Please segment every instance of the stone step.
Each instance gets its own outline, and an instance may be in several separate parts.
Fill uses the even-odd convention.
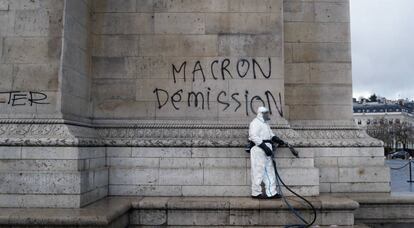
[[[263,226],[282,227],[288,224],[299,223],[281,200],[258,200],[245,197],[108,197],[86,207],[78,209],[16,208],[0,208],[0,227],[12,227],[19,228],[33,226],[47,228],[64,226],[65,228],[86,227],[118,228],[135,227],[156,227],[160,226],[173,227],[259,227]],[[314,227],[328,227],[332,225],[351,227],[354,223],[353,211],[358,207],[358,203],[347,198],[342,198],[324,196],[307,198],[316,206],[318,217]],[[310,219],[311,211],[293,198],[291,203],[303,212],[304,216]]]
[[[270,226],[274,227],[292,224],[300,224],[300,222],[280,199],[276,200],[256,200],[244,197],[156,197],[146,197],[140,201],[132,204],[133,210],[130,216],[130,227],[151,226],[205,226]],[[325,226],[329,225],[346,226],[353,226],[353,211],[359,206],[355,201],[337,198],[327,197],[310,197],[309,199],[317,209],[317,218],[315,224]],[[309,208],[298,202],[297,199],[291,199],[292,205],[299,209],[307,220],[311,220],[312,216],[312,212]]]

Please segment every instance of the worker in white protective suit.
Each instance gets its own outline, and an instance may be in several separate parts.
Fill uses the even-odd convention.
[[[256,144],[250,150],[251,165],[252,197],[261,199],[268,198],[280,198],[281,196],[276,189],[276,178],[274,170],[273,161],[272,163],[273,155],[272,142],[280,144],[284,144],[284,141],[275,136],[267,122],[270,120],[269,115],[269,110],[265,107],[258,107],[257,116],[250,124],[249,129],[249,140]],[[266,196],[262,195],[262,190],[261,185],[262,181],[265,184]]]

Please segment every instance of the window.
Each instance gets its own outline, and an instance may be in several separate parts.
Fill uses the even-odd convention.
[[[371,122],[368,118],[367,123],[367,125],[370,125]]]
[[[358,125],[361,125],[362,123],[362,121],[360,120],[358,120]]]

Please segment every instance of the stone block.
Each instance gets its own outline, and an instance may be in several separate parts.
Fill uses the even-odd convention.
[[[310,78],[310,65],[306,63],[288,63],[290,64],[285,64],[285,83],[288,84],[304,84],[309,83],[311,79]]]
[[[98,12],[100,13],[105,12],[107,13],[112,12],[135,12],[137,7],[137,0],[120,0],[122,1],[116,0],[93,0],[92,3],[93,8],[94,12]],[[147,2],[149,1],[138,0],[138,5],[143,4],[140,2]]]
[[[312,148],[308,149],[315,152],[315,157],[363,157],[360,159],[365,159],[365,157],[384,157],[384,152],[382,147],[373,147],[367,148],[359,147],[350,147],[346,148]]]
[[[132,149],[131,147],[106,147],[106,153],[108,158],[113,157],[131,157]]]
[[[105,100],[119,99],[126,100],[135,100],[136,86],[135,88],[136,79],[104,79],[106,80],[100,79],[102,80],[94,80],[93,87],[93,95],[98,101]]]
[[[226,158],[204,158],[204,185],[244,185],[247,183],[246,176],[246,159],[242,158],[234,158],[230,159]]]
[[[282,57],[282,37],[276,34],[274,35],[245,35],[241,34],[237,35],[225,35],[223,34],[218,36],[218,48],[220,56],[239,56],[241,57],[246,56],[269,57]]]
[[[389,181],[390,179],[390,172],[389,168],[384,166],[380,167],[373,167],[361,166],[359,167],[339,167],[339,182],[382,182]]]
[[[60,56],[61,44],[61,38],[57,38],[17,37],[5,37],[3,43],[3,52],[2,61],[6,63],[50,63],[59,60]]]
[[[290,104],[296,105],[300,104],[304,104],[311,105],[309,104],[322,105],[331,105],[329,104],[336,105],[341,104],[346,105],[350,105],[349,101],[346,97],[352,96],[352,87],[348,85],[336,85],[329,84],[325,85],[315,85],[311,86],[295,85],[290,85],[290,89],[286,91],[286,95],[289,99]],[[333,96],[337,99],[332,99]]]
[[[70,42],[74,46],[88,52],[92,44],[91,43],[92,37],[89,30],[90,26],[87,25],[86,27],[80,23],[79,24],[78,18],[74,18],[74,17],[68,14],[67,13],[65,19],[64,34],[65,40],[66,42]]]
[[[62,11],[52,11],[44,9],[36,9],[34,10],[17,10],[15,14],[15,27],[14,31],[16,35],[21,36],[62,36],[63,21],[62,18]]]
[[[351,50],[350,43],[292,43],[292,61],[296,63],[311,62],[351,62]]]
[[[230,222],[229,220],[230,225],[244,226],[248,226],[258,225],[260,217],[259,210],[245,210],[247,211],[239,210],[231,210],[230,213]]]
[[[322,193],[327,193],[331,192],[331,183],[326,183],[320,182],[319,185],[319,191]]]
[[[121,158],[115,157],[117,158],[108,158],[108,165],[111,167],[118,167],[145,168],[155,168],[159,167],[160,162],[159,160],[161,159],[157,158]]]
[[[284,21],[314,21],[315,16],[314,9],[314,3],[310,1],[297,1],[285,0],[283,3],[283,11],[284,15],[283,17]]]
[[[203,185],[203,172],[202,163],[203,163],[202,159],[192,158],[161,158],[160,162],[159,179],[159,185]]]
[[[41,194],[0,194],[0,207],[12,207],[16,208],[29,207],[57,208],[78,208],[81,206],[80,199],[79,195],[67,194],[63,195]]]
[[[93,56],[104,57],[123,57],[138,56],[139,52],[139,37],[132,35],[116,35],[110,36],[106,35],[104,36],[98,36],[94,35],[94,41]]]
[[[338,166],[341,167],[345,167],[372,166],[379,166],[383,167],[385,163],[385,157],[378,156],[380,157],[338,157]]]
[[[229,158],[246,158],[250,156],[249,154],[245,153],[243,149],[241,148],[203,148],[197,147],[199,148],[192,148],[192,157],[209,158],[222,158],[220,157]]]
[[[47,9],[63,9],[64,7],[64,1],[62,0],[46,0],[40,1],[22,0],[15,0],[11,1],[7,1],[9,2],[9,9],[12,10],[21,10],[40,9],[40,8]]]
[[[123,185],[125,184],[119,185],[115,185],[111,184],[110,186],[109,184],[109,195],[121,196],[177,196],[182,196],[182,187],[180,186],[171,186],[143,185]]]
[[[63,53],[63,64],[64,66],[73,70],[77,72],[86,78],[86,75],[88,75],[90,70],[90,59],[89,52],[88,52],[83,49],[76,46],[72,43],[68,41],[67,40],[64,44]]]
[[[349,1],[347,0],[346,1],[326,2],[316,2],[314,3],[315,11],[315,21],[322,22],[342,22],[349,23],[350,21],[350,9]]]
[[[12,89],[13,77],[13,65],[11,64],[0,64],[0,74],[2,75],[2,79],[4,79],[0,81],[0,90],[3,91],[9,91]],[[7,103],[8,98],[7,100],[8,95],[2,94],[1,97],[2,99],[4,96],[4,102]],[[1,52],[1,48],[0,47],[0,50]],[[1,43],[0,45],[1,46]]]
[[[14,72],[13,89],[21,91],[31,91],[54,90],[58,90],[58,78],[59,64],[17,64],[14,68]]]
[[[139,225],[150,225],[154,226],[161,225],[165,225],[167,222],[167,211],[165,210],[142,210],[139,214],[139,221],[140,221]]]
[[[85,76],[87,75],[83,75],[72,69],[68,67],[63,67],[62,71],[61,88],[61,92],[64,100],[67,101],[63,95],[68,95],[73,96],[84,99],[89,102],[90,90],[90,85],[89,81]],[[66,106],[66,103],[62,104]],[[76,107],[72,107],[70,108],[74,108]]]
[[[82,160],[28,160],[2,159],[0,162],[0,171],[8,171],[6,170],[15,171],[78,171],[85,169],[85,162]]]
[[[154,15],[150,13],[127,13],[102,13],[94,15],[94,33],[97,34],[118,35],[141,34],[152,34],[154,31]]]
[[[159,56],[182,57],[182,56],[195,57],[216,56],[218,51],[217,50],[217,35],[153,35],[149,36],[140,36],[140,44],[141,56]]]
[[[81,176],[79,172],[48,172],[50,171],[43,172],[39,171],[34,173],[31,171],[8,171],[4,172],[0,172],[0,179],[1,183],[3,183],[0,187],[0,192],[4,194],[73,194],[77,194],[81,193],[80,185],[79,184],[81,181]]]
[[[278,170],[281,177],[287,185],[291,185],[294,186],[294,185],[301,186],[318,186],[319,184],[319,170],[316,168],[285,168]]]
[[[128,185],[127,184],[131,185],[135,184],[136,185],[150,185],[157,184],[158,182],[158,174],[159,172],[157,168],[124,168],[112,167],[110,168],[109,177],[109,184],[111,185],[122,184]],[[161,171],[160,173],[160,178],[162,178]]]
[[[75,147],[32,147],[24,146],[26,147],[22,147],[22,153],[21,158],[24,159],[78,159],[79,157],[79,149]]]
[[[299,43],[314,42],[350,42],[350,25],[347,23],[320,23],[298,22],[288,22],[284,24],[284,32],[285,42],[295,42]]]
[[[78,23],[87,28],[88,28],[91,20],[90,19],[92,14],[90,8],[91,7],[88,3],[87,1],[79,0],[74,0],[72,1],[66,2],[65,7],[65,14],[70,16],[76,19]]]
[[[338,167],[338,157],[316,157],[315,160],[315,167]]]
[[[162,168],[159,172],[159,184],[162,185],[202,185],[203,183],[203,169],[201,168]]]
[[[281,15],[269,13],[212,13],[206,14],[205,25],[205,30],[206,34],[276,34],[281,32],[282,26],[280,16]]]
[[[315,105],[317,104],[311,105],[304,105],[306,104],[294,105],[289,104],[289,116],[291,120],[335,120],[352,119],[352,105]],[[286,91],[290,90],[290,86],[287,86],[285,90]]]
[[[228,0],[214,0],[197,1],[191,0],[184,0],[180,1],[176,0],[169,1],[165,0],[154,0],[154,12],[183,12],[187,13],[192,12],[226,12],[229,10]]]
[[[15,15],[15,11],[1,11],[0,9],[0,22],[2,25],[0,28],[0,35],[1,37],[10,36],[14,35],[14,27]],[[1,48],[2,44],[0,44],[0,50],[3,49]]]
[[[137,62],[141,62],[138,58],[132,57],[92,57],[92,69],[94,78],[137,78]]]
[[[22,152],[22,148],[20,147],[10,146],[1,146],[0,149],[0,159],[19,159],[22,157],[21,150]]]
[[[86,118],[91,114],[88,114],[92,111],[90,110],[89,101],[87,97],[82,98],[72,94],[66,93],[62,93],[63,102],[61,109],[62,114],[66,114],[75,116],[80,119],[81,117]],[[85,93],[84,91],[81,92]]]
[[[352,84],[352,68],[351,64],[347,63],[311,63],[310,66],[310,83],[333,84],[348,84],[348,85]]]
[[[149,148],[141,147],[133,147],[132,150],[132,157],[141,157],[170,158],[181,157],[186,158],[190,158],[191,156],[191,148],[155,148],[147,147]]]
[[[194,225],[198,226],[200,225],[211,226],[228,225],[229,217],[229,211],[225,210],[203,210],[199,211],[193,210],[173,210],[168,213],[167,221],[169,225],[184,226],[189,225]]]
[[[371,193],[378,192],[386,192],[388,193],[392,190],[389,182],[366,183],[361,182],[362,183],[331,183],[331,192],[339,193],[350,192],[354,192],[358,193],[365,192]],[[384,178],[382,181],[386,181],[388,180]]]
[[[88,159],[86,160],[88,164],[88,169],[94,169],[104,167],[106,164],[106,159],[105,157],[101,157],[99,158],[94,158]]]
[[[154,33],[157,34],[205,34],[205,14],[187,13],[183,14],[181,13],[154,13]]]
[[[105,147],[78,147],[79,149],[79,158],[81,159],[98,158],[106,158]]]
[[[137,3],[136,12],[148,12],[153,13],[154,11],[154,0],[138,0]]]
[[[338,182],[339,180],[339,172],[338,167],[319,167],[319,176],[320,182]]]
[[[328,211],[330,212],[323,212],[320,214],[321,220],[320,226],[321,225],[330,225],[334,224],[340,226],[354,226],[354,215],[352,212],[348,211],[338,211],[334,212]]]
[[[231,11],[234,12],[252,12],[269,13],[269,12],[281,14],[282,10],[283,0],[270,0],[266,1],[258,0],[229,0],[229,6]]]
[[[112,99],[110,100],[106,100],[98,103],[98,102],[94,103],[94,116],[97,118],[136,118],[155,119],[155,104],[152,102],[139,102],[132,100]]]

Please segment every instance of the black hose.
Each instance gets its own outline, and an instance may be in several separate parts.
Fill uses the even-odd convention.
[[[272,158],[274,169],[277,183],[279,191],[278,191],[282,196],[283,199],[285,203],[296,217],[297,217],[305,224],[298,224],[286,225],[285,228],[296,227],[300,228],[305,227],[311,227],[315,222],[317,218],[317,213],[316,209],[312,204],[312,203],[297,193],[292,190],[289,186],[287,186],[281,178],[278,172],[277,168],[276,163],[273,157]],[[308,204],[311,208],[313,212],[313,219],[310,223],[305,219],[303,217],[298,211],[297,209],[296,209],[291,205],[283,194],[280,186],[279,181],[287,190]]]

